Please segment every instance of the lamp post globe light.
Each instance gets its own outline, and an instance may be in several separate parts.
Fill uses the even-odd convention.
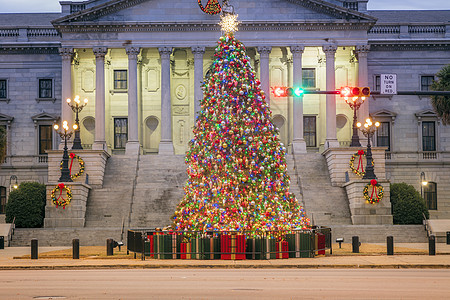
[[[58,131],[59,127],[56,123],[54,126],[55,130],[64,141],[63,162],[61,171],[61,175],[58,181],[59,182],[72,182],[69,166],[69,158],[67,144],[67,138],[68,140],[72,136],[73,132],[69,132],[69,128],[68,123],[67,121],[63,121],[63,125],[62,126],[63,130]],[[76,131],[79,125],[75,124],[73,126],[74,131]]]
[[[83,149],[81,143],[80,132],[79,119],[78,115],[87,104],[89,99],[85,98],[82,104],[79,96],[76,96],[73,101],[69,98],[66,100],[68,104],[76,115],[75,122],[76,126],[77,124],[77,129],[74,130],[74,139],[72,147],[72,149]]]
[[[366,154],[367,163],[366,167],[366,171],[362,179],[376,179],[376,176],[374,172],[372,153],[371,148],[371,144],[370,142],[372,137],[380,125],[380,123],[378,122],[373,123],[371,119],[367,118],[365,123],[363,127],[359,121],[357,124],[357,126],[363,133],[368,139]]]
[[[357,120],[357,111],[364,102],[367,96],[359,96],[360,92],[360,87],[343,87],[340,92],[345,101],[354,112],[353,117],[353,132],[350,147],[359,147],[361,146],[358,133]]]

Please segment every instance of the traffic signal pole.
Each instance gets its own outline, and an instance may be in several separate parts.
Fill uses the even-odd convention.
[[[387,96],[400,95],[408,95],[427,96],[450,96],[450,91],[399,91],[398,90],[396,94],[382,94],[378,91],[371,91],[370,94],[373,95],[383,95]],[[332,91],[322,91],[304,90],[303,94],[333,94],[340,95],[340,90]]]

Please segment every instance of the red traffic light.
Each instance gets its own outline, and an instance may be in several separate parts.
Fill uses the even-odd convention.
[[[340,96],[343,97],[352,97],[352,88],[347,86],[345,87],[341,87],[340,92]]]
[[[358,87],[353,87],[352,90],[352,97],[358,97],[360,94],[360,88]]]
[[[294,91],[293,88],[287,87],[274,87],[272,91],[275,97],[289,97],[294,95]]]

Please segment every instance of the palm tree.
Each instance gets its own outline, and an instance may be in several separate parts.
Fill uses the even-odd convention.
[[[441,118],[444,125],[450,124],[450,96],[438,96],[436,95],[431,97],[431,102],[436,113]],[[435,91],[450,91],[450,65],[447,65],[440,70],[436,75],[439,80],[432,82],[431,89]]]

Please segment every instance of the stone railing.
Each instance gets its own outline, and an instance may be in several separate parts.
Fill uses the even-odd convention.
[[[424,36],[439,37],[445,37],[446,34],[449,34],[449,26],[443,25],[408,25],[386,24],[376,25],[369,30],[369,36],[381,36],[385,37],[389,35],[399,37],[417,36],[426,37]]]
[[[417,152],[385,152],[385,158],[388,163],[395,162],[415,163],[420,162],[434,162],[439,161],[446,162],[450,162],[450,153],[446,152],[430,151],[421,151]]]
[[[70,13],[74,13],[85,9],[86,7],[86,5],[84,4],[70,4]]]
[[[0,29],[0,37],[15,37],[19,36],[19,29],[13,28],[15,29]]]
[[[27,29],[27,36],[30,37],[55,37],[60,36],[59,32],[54,28],[31,28]]]

